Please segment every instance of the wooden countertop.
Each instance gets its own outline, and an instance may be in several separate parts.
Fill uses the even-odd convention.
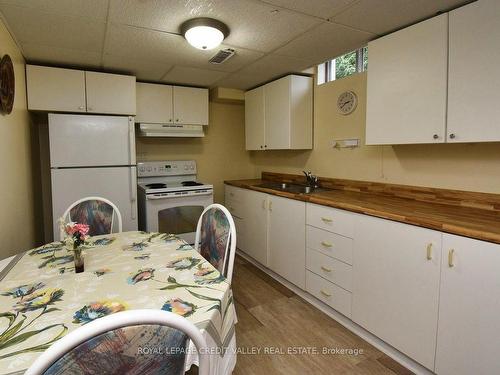
[[[239,180],[225,181],[225,184],[233,186],[262,192],[283,197],[317,204],[369,215],[445,232],[500,244],[500,211],[490,209],[486,209],[425,201],[397,196],[391,196],[369,192],[350,191],[341,189],[331,189],[309,194],[296,194],[256,186],[270,181],[256,178],[248,180]],[[479,193],[464,192],[464,194],[483,194]],[[497,195],[485,194],[487,196],[495,196]]]

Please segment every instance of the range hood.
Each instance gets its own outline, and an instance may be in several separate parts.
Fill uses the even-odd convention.
[[[166,124],[140,123],[138,128],[139,136],[144,137],[204,137],[203,126],[199,125]]]

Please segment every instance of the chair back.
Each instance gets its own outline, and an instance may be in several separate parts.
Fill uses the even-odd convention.
[[[116,374],[139,375],[144,374],[157,375],[164,374],[179,375],[184,374],[189,338],[193,341],[199,355],[199,375],[208,375],[210,362],[206,342],[198,328],[186,319],[174,313],[158,310],[131,310],[113,314],[93,321],[75,330],[53,344],[39,357],[25,373],[25,375],[100,374]]]
[[[89,235],[93,236],[98,235],[108,234],[112,233],[115,223],[114,219],[117,218],[117,232],[122,232],[122,219],[120,211],[114,203],[105,198],[99,197],[85,197],[71,204],[65,212],[62,217],[65,222],[72,221],[89,225]],[[65,234],[62,229],[60,235],[60,240],[64,240]]]
[[[195,249],[216,268],[218,269],[221,274],[225,276],[229,283],[231,284],[236,246],[236,233],[235,224],[231,214],[225,207],[219,204],[213,204],[205,208],[198,222],[195,240]]]

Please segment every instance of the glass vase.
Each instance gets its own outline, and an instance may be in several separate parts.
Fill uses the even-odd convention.
[[[81,249],[80,248],[76,248],[75,250],[74,248],[74,259],[75,269],[75,273],[79,273],[84,272],[84,257]]]

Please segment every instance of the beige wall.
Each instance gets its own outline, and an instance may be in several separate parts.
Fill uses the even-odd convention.
[[[466,190],[500,193],[500,144],[495,143],[386,146],[365,146],[355,149],[332,149],[332,139],[359,138],[364,143],[366,104],[366,74],[357,74],[350,77],[315,87],[315,117],[314,149],[309,151],[271,151],[251,153],[251,161],[255,168],[255,176],[259,176],[261,171],[271,171],[293,173],[299,173],[303,170],[311,170],[316,174],[329,177],[375,181]],[[345,90],[352,90],[357,93],[359,101],[358,107],[355,112],[347,116],[338,115],[336,108],[336,101],[339,94]],[[390,102],[387,106],[387,115],[390,116]]]
[[[255,174],[253,167],[250,163],[249,154],[245,151],[244,118],[244,106],[240,104],[229,104],[210,102],[209,126],[205,128],[205,138],[137,138],[137,160],[176,160],[193,159],[197,161],[198,178],[205,183],[210,183],[214,185],[216,202],[224,202],[224,195],[223,181],[227,179],[238,179],[251,177]]]
[[[27,110],[25,82],[25,61],[2,21],[0,19],[0,57],[5,54],[9,54],[14,64],[16,87],[16,91],[13,112],[9,115],[0,115],[0,171],[1,177],[0,190],[0,259],[33,247],[35,240],[35,219],[31,154],[31,144],[30,121]]]

